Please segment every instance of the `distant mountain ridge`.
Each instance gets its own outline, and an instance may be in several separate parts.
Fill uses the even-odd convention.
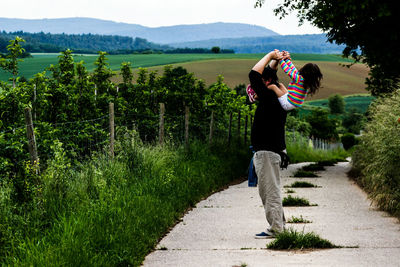
[[[261,26],[238,23],[224,23],[220,22],[216,23],[185,25],[168,26],[151,28],[136,24],[120,23],[99,19],[79,17],[75,18],[45,19],[22,19],[0,18],[0,30],[8,32],[24,31],[33,33],[40,32],[56,34],[56,33],[75,34],[86,34],[115,35],[144,38],[151,42],[162,44],[174,43],[222,38],[232,38],[270,36],[275,36],[280,34]]]
[[[173,47],[182,48],[189,48],[208,47],[217,46],[222,47],[225,49],[232,49],[237,53],[262,53],[274,49],[287,50],[296,53],[308,53],[331,54],[341,54],[345,46],[334,44],[327,42],[326,34],[308,34],[304,35],[283,35],[263,37],[230,38],[215,39],[199,41],[176,43],[167,44]]]

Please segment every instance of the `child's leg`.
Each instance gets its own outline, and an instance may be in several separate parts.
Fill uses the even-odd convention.
[[[269,86],[268,84],[268,89],[273,90],[277,96],[278,98],[282,96],[286,93],[287,93],[287,89],[286,92],[274,84],[270,84]]]

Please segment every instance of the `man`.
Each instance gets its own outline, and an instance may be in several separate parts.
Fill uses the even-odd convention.
[[[255,235],[255,238],[274,238],[277,233],[283,231],[285,221],[282,204],[280,182],[280,168],[281,158],[280,154],[286,149],[285,135],[286,112],[281,106],[275,93],[266,86],[271,83],[276,75],[278,62],[282,57],[282,53],[276,50],[264,56],[252,69],[249,74],[250,83],[257,96],[258,102],[258,106],[256,110],[252,128],[251,141],[253,148],[256,152],[253,159],[255,169],[258,179],[259,194],[263,204],[267,220],[270,226],[266,231]]]

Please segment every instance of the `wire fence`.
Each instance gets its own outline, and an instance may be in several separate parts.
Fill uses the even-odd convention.
[[[124,135],[127,130],[136,132],[142,141],[161,144],[168,140],[187,145],[191,140],[195,139],[212,144],[213,140],[224,138],[228,144],[234,139],[245,145],[250,143],[252,116],[236,116],[237,117],[211,114],[191,114],[188,108],[183,115],[170,114],[160,107],[159,114],[143,114],[135,112],[114,112],[95,118],[83,120],[52,123],[40,121],[28,121],[23,125],[18,125],[0,132],[0,137],[8,140],[13,144],[18,144],[21,149],[10,160],[9,164],[21,165],[29,161],[33,164],[40,161],[40,165],[45,168],[46,161],[53,158],[55,154],[54,146],[56,142],[62,143],[62,148],[69,158],[79,162],[88,159],[94,154],[100,152],[114,155],[114,142]],[[333,143],[320,139],[307,137],[293,130],[286,130],[286,139],[288,143],[306,145],[315,149],[329,150],[344,146],[340,143]],[[29,134],[30,127],[33,132]]]

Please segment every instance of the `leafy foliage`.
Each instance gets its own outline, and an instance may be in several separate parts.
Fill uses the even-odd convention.
[[[300,24],[307,20],[322,30],[327,33],[328,41],[346,45],[343,51],[344,56],[351,56],[358,61],[360,60],[366,63],[371,67],[370,78],[367,79],[368,88],[373,95],[378,95],[393,92],[397,87],[400,81],[400,55],[397,46],[400,36],[397,26],[397,9],[396,2],[390,1],[368,0],[361,3],[357,0],[336,1],[334,0],[286,0],[275,9],[275,14],[283,18],[290,12],[296,11]],[[256,0],[256,6],[260,6],[265,0]]]
[[[352,133],[347,133],[341,136],[341,141],[343,145],[344,149],[348,150],[349,149],[356,145],[358,143],[358,139],[356,139],[355,135]]]
[[[345,104],[344,100],[342,96],[338,94],[334,95],[333,95],[328,99],[328,103],[331,114],[340,114],[344,113],[345,109]]]
[[[307,121],[311,126],[311,132],[310,134],[316,138],[327,139],[337,140],[338,139],[337,126],[338,122],[336,119],[330,118],[329,119],[328,113],[327,111],[320,108],[316,108],[318,109],[313,109],[310,116],[307,117]]]
[[[352,156],[353,173],[358,173],[357,181],[369,192],[371,197],[376,201],[381,208],[399,217],[400,215],[400,175],[399,171],[400,165],[400,125],[399,121],[400,115],[400,108],[399,104],[400,98],[400,93],[397,91],[389,97],[377,100],[370,108],[370,121],[366,123],[365,130],[360,138],[360,143],[355,146],[355,150]]]

